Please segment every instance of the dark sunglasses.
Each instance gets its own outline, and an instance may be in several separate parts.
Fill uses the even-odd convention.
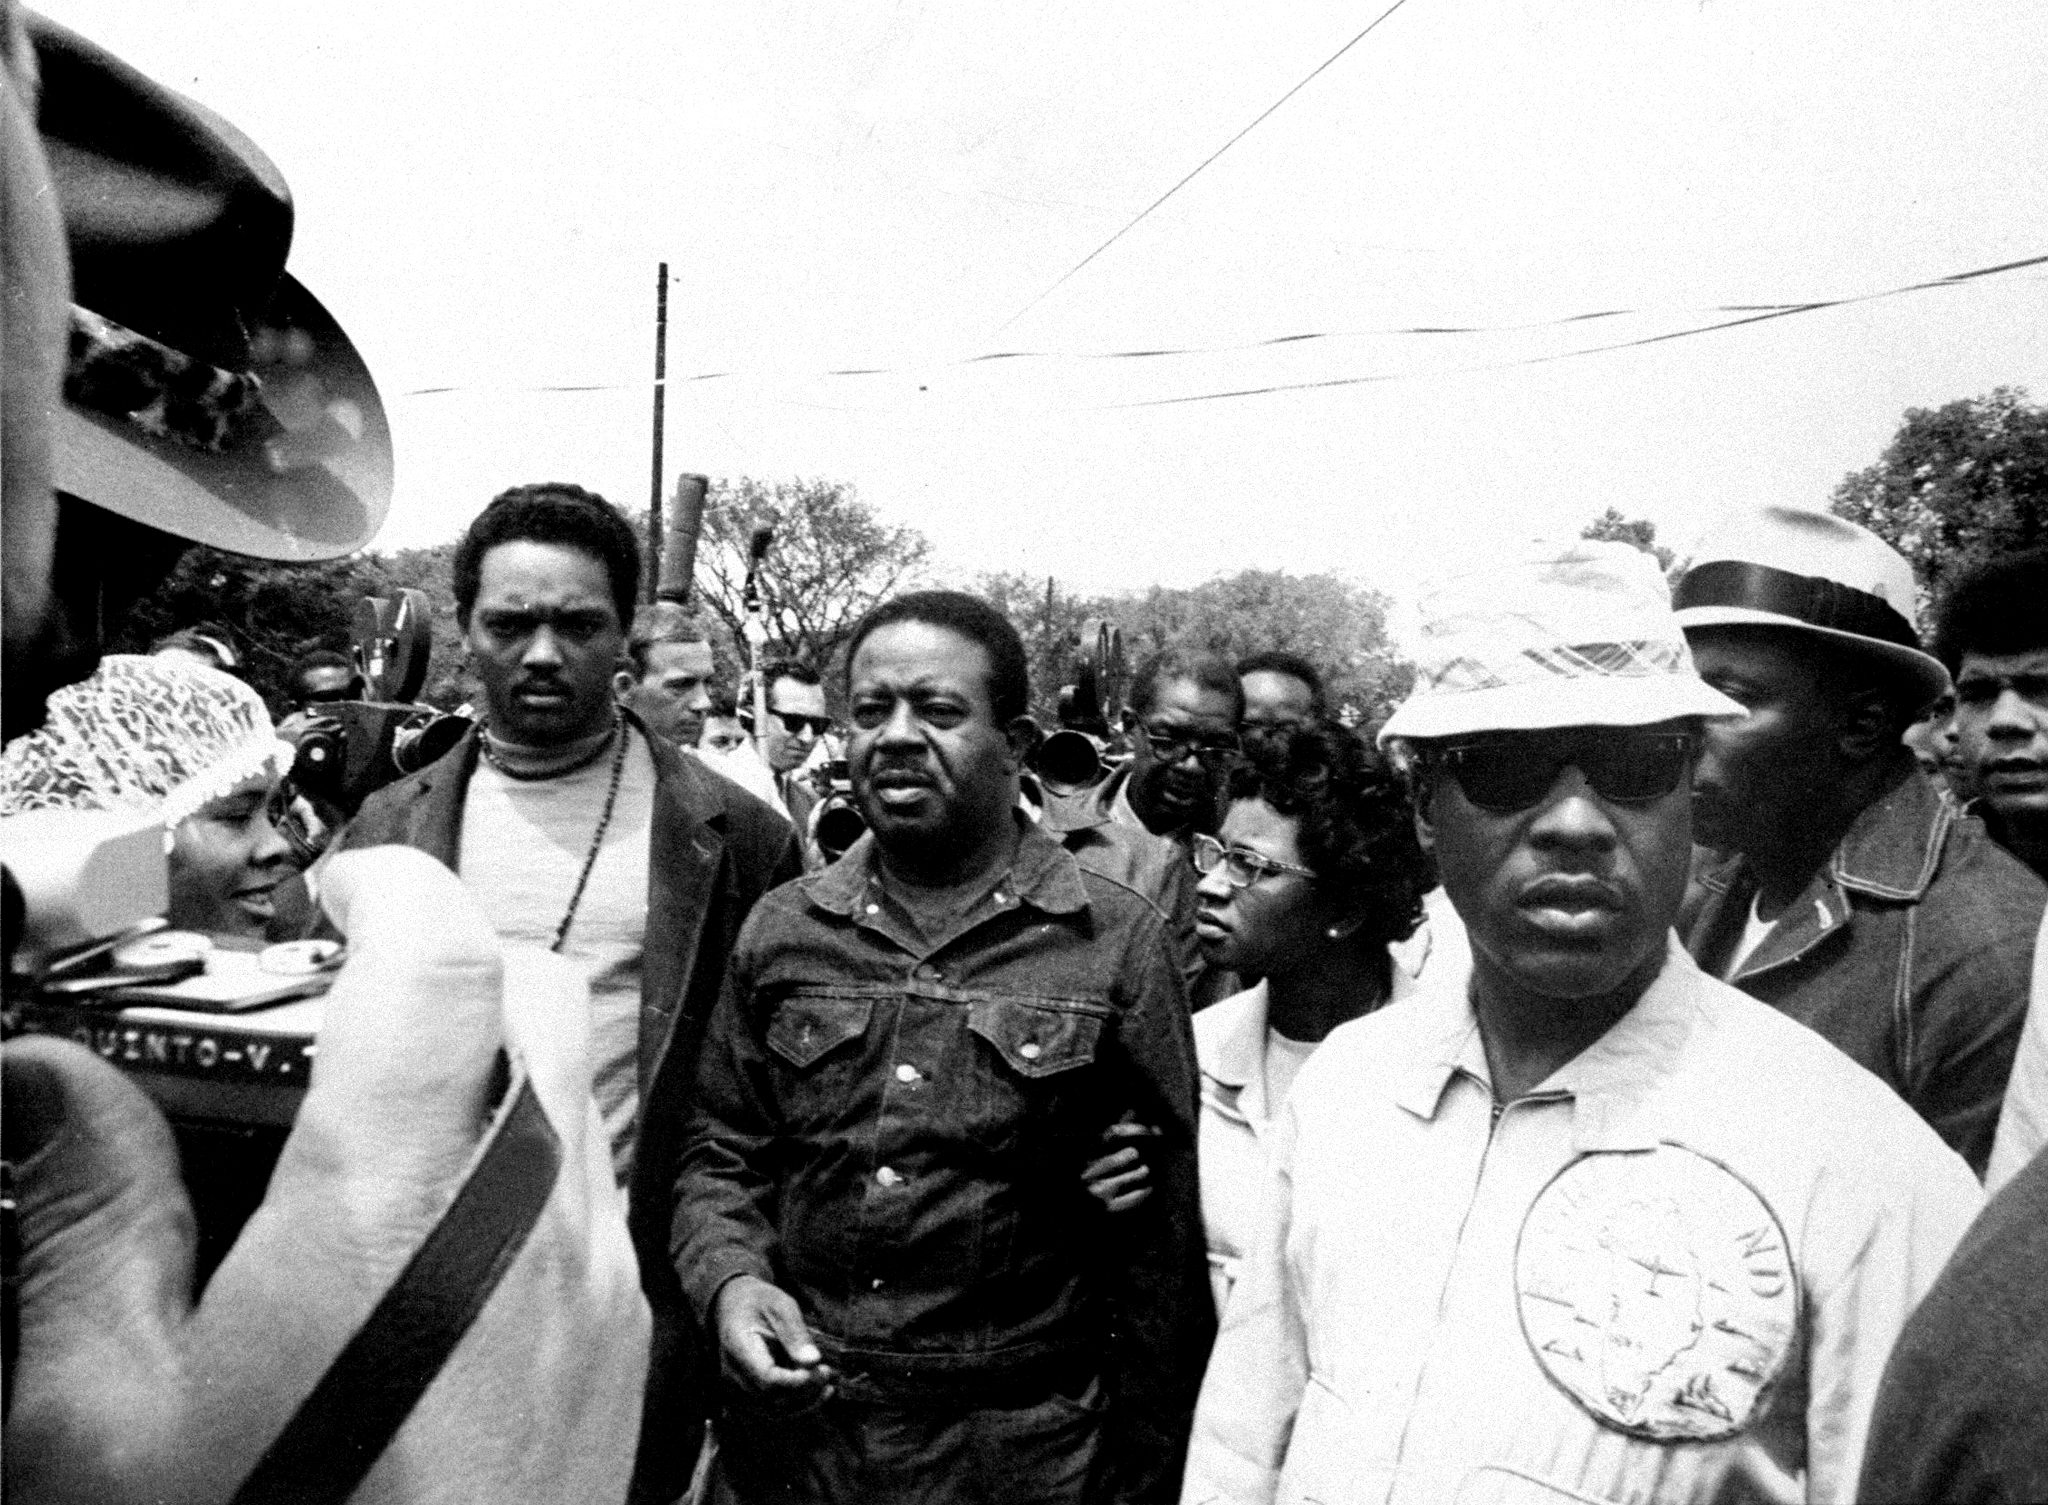
[[[1144,726],[1142,735],[1156,757],[1167,764],[1180,762],[1191,754],[1204,766],[1214,767],[1226,762],[1239,752],[1239,742],[1234,736],[1199,739],[1196,733],[1185,731],[1162,732]]]
[[[1669,795],[1685,780],[1695,748],[1695,737],[1686,733],[1638,734],[1605,732],[1564,741],[1525,737],[1450,746],[1439,753],[1436,762],[1457,780],[1467,800],[1477,807],[1503,814],[1529,809],[1544,798],[1567,766],[1578,766],[1596,795],[1620,803],[1642,802]]]
[[[793,737],[800,736],[807,727],[814,737],[822,737],[831,727],[831,718],[770,711],[769,716],[774,720],[780,721],[786,734]],[[753,723],[752,712],[745,712],[738,719],[751,731]]]

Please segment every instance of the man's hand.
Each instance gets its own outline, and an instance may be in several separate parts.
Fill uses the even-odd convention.
[[[336,858],[322,893],[352,952],[330,995],[311,1086],[260,1207],[194,1306],[192,1216],[167,1123],[131,1081],[78,1045],[42,1037],[9,1042],[4,1053],[7,1151],[20,1167],[20,1347],[4,1441],[6,1495],[23,1500],[204,1502],[228,1499],[434,1227],[467,1174],[487,1122],[492,1068],[501,1040],[523,1061],[562,1149],[562,1168],[540,1217],[491,1298],[352,1499],[439,1502],[621,1498],[640,1419],[649,1327],[608,1150],[589,1091],[586,990],[566,962],[537,952],[506,952],[453,874],[412,849],[377,848]]]
[[[1135,1113],[1127,1111],[1121,1119],[1104,1130],[1102,1141],[1105,1147],[1122,1146],[1086,1164],[1082,1172],[1083,1185],[1112,1213],[1134,1210],[1152,1195],[1150,1166],[1143,1157],[1142,1141],[1160,1134],[1158,1128],[1135,1122]]]
[[[731,1370],[756,1392],[780,1392],[793,1399],[823,1399],[830,1394],[834,1374],[812,1339],[796,1301],[779,1287],[757,1277],[742,1274],[729,1281],[717,1292],[714,1317],[720,1343]]]

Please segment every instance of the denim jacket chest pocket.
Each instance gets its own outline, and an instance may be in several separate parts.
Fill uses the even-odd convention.
[[[872,995],[803,987],[775,1001],[765,1036],[783,1108],[794,1128],[817,1127],[857,1110],[865,1052],[857,1047],[868,1032],[876,1001]]]
[[[1090,1000],[1012,995],[983,995],[966,1001],[966,1025],[975,1043],[977,1094],[970,1110],[974,1136],[995,1147],[1010,1147],[1023,1135],[1092,1135],[1098,1128],[1086,1108],[1099,1089],[1095,1074],[1084,1069],[1096,1063],[1113,1012],[1108,1005]]]

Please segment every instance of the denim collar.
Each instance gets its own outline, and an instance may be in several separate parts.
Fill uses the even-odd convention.
[[[1019,812],[1014,816],[1020,828],[1019,845],[1002,891],[1046,914],[1074,914],[1087,908],[1087,895],[1078,864],[1057,840]],[[882,885],[879,849],[872,832],[864,834],[839,860],[814,877],[800,880],[800,886],[811,903],[829,912],[850,918],[864,911],[868,889]]]
[[[1843,887],[1890,900],[1916,902],[1923,898],[1936,872],[1955,809],[1942,799],[1930,780],[1915,769],[1906,771],[1888,790],[1859,814],[1830,860],[1831,877]]]

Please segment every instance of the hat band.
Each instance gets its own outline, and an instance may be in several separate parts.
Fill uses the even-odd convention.
[[[197,450],[220,454],[236,444],[260,408],[260,382],[253,374],[225,371],[74,303],[64,395],[77,408],[129,422],[145,433]]]
[[[1722,560],[1699,565],[1686,573],[1673,591],[1673,607],[1679,610],[1708,607],[1746,608],[1783,616],[1814,627],[1843,632],[1918,651],[1921,642],[1908,619],[1880,597],[1827,578],[1807,576],[1756,563]]]

